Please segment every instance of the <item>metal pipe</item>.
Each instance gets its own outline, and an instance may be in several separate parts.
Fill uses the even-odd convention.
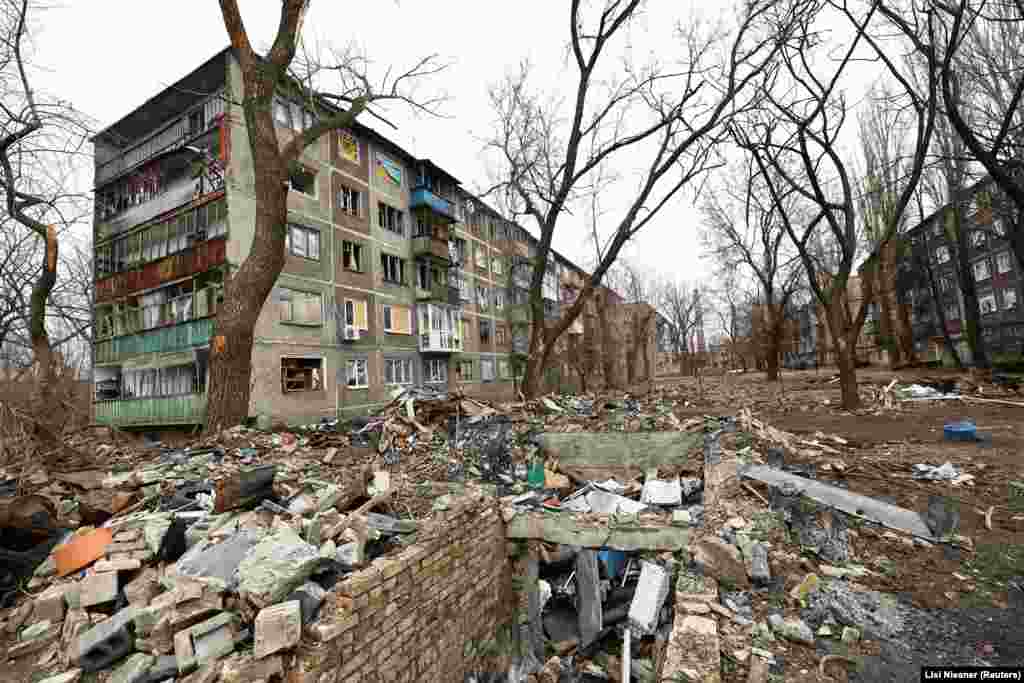
[[[629,683],[630,679],[631,649],[631,627],[627,624],[624,634],[622,657],[622,675],[621,679],[623,683]]]

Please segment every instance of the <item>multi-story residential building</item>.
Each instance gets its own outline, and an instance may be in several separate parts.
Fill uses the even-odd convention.
[[[304,152],[290,179],[285,266],[256,323],[250,415],[304,422],[351,412],[372,411],[389,400],[394,389],[414,384],[448,389],[456,386],[487,396],[512,395],[515,351],[524,352],[530,321],[525,297],[536,249],[534,238],[461,188],[459,180],[431,160],[417,158],[365,125],[349,130],[324,136]],[[136,427],[202,423],[204,416],[213,317],[224,301],[224,282],[246,257],[253,239],[258,200],[242,110],[240,69],[227,49],[95,136],[95,417],[98,422]],[[545,307],[553,318],[567,295],[558,286],[586,276],[567,259],[552,252],[544,281]],[[274,118],[283,141],[311,123],[319,113],[281,95],[274,100]]]
[[[1012,206],[991,180],[986,178],[966,189],[962,197],[964,212],[962,225],[967,237],[970,274],[976,287],[981,318],[980,327],[988,352],[995,355],[1024,353],[1024,316],[1021,272],[1006,237],[1007,216],[1013,211]],[[909,257],[901,260],[899,280],[901,299],[911,304],[911,318],[915,349],[924,360],[949,360],[937,306],[941,306],[948,334],[963,361],[970,362],[970,352],[965,337],[964,304],[951,241],[954,218],[950,205],[933,213],[907,232],[905,239],[910,246],[905,252],[928,257],[939,297],[933,296],[926,270]]]

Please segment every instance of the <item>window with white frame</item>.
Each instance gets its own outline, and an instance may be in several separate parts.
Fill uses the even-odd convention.
[[[357,243],[346,241],[342,242],[343,267],[347,270],[358,272],[362,272],[363,256],[363,246]]]
[[[383,307],[383,325],[385,331],[391,331],[394,329],[393,326],[392,306],[385,304]]]
[[[990,271],[989,264],[987,259],[982,259],[982,260],[975,262],[972,267],[975,281],[978,282],[986,280],[990,277]]]
[[[363,196],[361,192],[348,187],[343,186],[338,193],[338,208],[344,213],[353,217],[360,217],[362,210]]]
[[[461,274],[456,276],[457,286],[459,291],[460,299],[463,301],[470,301],[470,290],[469,285],[465,276]]]
[[[385,359],[384,364],[384,380],[385,384],[411,384],[413,380],[412,373],[412,359]]]
[[[478,268],[485,270],[487,270],[488,262],[487,252],[485,246],[481,244],[476,244],[476,252],[475,261]]]
[[[404,260],[394,255],[381,253],[381,266],[384,281],[394,284],[402,284],[405,282],[404,273]]]
[[[498,289],[495,289],[494,294],[494,303],[495,309],[499,310],[503,309],[504,305],[504,292]]]
[[[1017,305],[1017,291],[1013,288],[1009,288],[1002,290],[1003,304],[1003,309],[1014,309]]]
[[[369,386],[368,378],[367,359],[353,359],[347,361],[347,386],[350,388],[365,388]]]
[[[501,345],[505,344],[507,340],[505,327],[501,325],[495,325],[495,340],[497,344]]]
[[[481,359],[481,379],[485,382],[489,382],[495,380],[495,361],[492,359]]]
[[[978,301],[980,310],[982,315],[992,314],[997,312],[998,308],[995,296],[992,292],[979,297]]]
[[[945,263],[950,260],[950,256],[948,247],[944,246],[940,246],[935,249],[935,260],[939,263]]]
[[[387,204],[382,202],[378,204],[378,226],[396,234],[404,236],[404,216],[403,212]]]
[[[319,247],[320,243],[320,233],[318,230],[299,225],[289,224],[286,236],[286,245],[288,253],[297,256],[313,260],[320,260],[320,255]]]
[[[1001,274],[1009,272],[1011,269],[1012,265],[1010,252],[1006,251],[997,255],[996,258],[997,271]]]
[[[431,383],[447,382],[447,362],[442,359],[429,359],[424,362],[424,381]]]
[[[322,325],[322,301],[321,294],[305,292],[280,287],[275,290],[279,308],[281,322],[308,325]]]

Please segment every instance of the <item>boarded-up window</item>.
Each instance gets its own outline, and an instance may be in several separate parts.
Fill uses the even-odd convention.
[[[318,391],[322,389],[323,366],[323,360],[319,358],[281,358],[282,391],[286,393],[304,391]]]

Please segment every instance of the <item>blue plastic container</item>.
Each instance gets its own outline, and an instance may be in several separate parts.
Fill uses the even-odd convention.
[[[598,551],[598,560],[604,567],[607,578],[612,579],[617,578],[625,566],[627,560],[626,555],[623,551],[603,549]]]
[[[965,441],[970,442],[976,440],[976,427],[975,423],[969,420],[963,420],[945,424],[944,429],[944,435],[946,440],[951,441]]]

